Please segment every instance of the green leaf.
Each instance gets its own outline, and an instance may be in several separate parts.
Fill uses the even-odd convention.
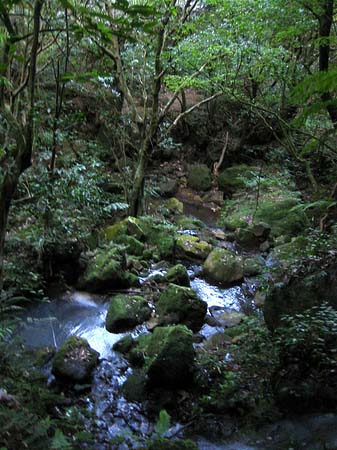
[[[164,435],[167,431],[169,429],[170,423],[170,415],[168,414],[166,410],[161,410],[159,416],[158,420],[155,425],[155,432],[160,435]]]

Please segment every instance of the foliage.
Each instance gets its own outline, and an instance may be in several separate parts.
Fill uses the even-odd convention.
[[[170,424],[170,416],[167,412],[166,410],[161,410],[159,414],[159,416],[158,420],[155,425],[155,431],[158,435],[162,436],[168,431]]]
[[[90,435],[84,432],[83,413],[78,406],[68,407],[64,397],[47,386],[45,378],[37,368],[34,360],[34,356],[26,351],[20,350],[17,343],[11,344],[7,342],[0,342],[0,374],[2,387],[10,396],[12,404],[0,403],[0,445],[10,449],[19,448],[23,446],[28,449],[34,450],[50,448],[55,449],[65,448],[74,450],[82,448],[82,444],[90,442]]]
[[[277,332],[275,342],[280,351],[282,362],[287,363],[292,362],[300,365],[309,369],[316,368],[323,371],[326,370],[332,371],[337,365],[336,356],[337,348],[336,344],[337,334],[337,311],[326,303],[322,303],[322,305],[313,307],[300,314],[293,316],[286,316],[282,318],[282,326]]]
[[[198,384],[205,391],[200,399],[200,404],[203,409],[203,413],[220,414],[225,414],[229,411],[251,417],[255,420],[263,420],[271,413],[273,402],[270,380],[277,360],[277,355],[268,331],[259,318],[252,317],[245,320],[242,324],[227,331],[221,340],[205,352],[199,354],[198,361],[199,365]]]

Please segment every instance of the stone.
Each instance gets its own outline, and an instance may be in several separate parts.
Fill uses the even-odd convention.
[[[258,238],[265,240],[269,237],[271,231],[271,227],[269,224],[262,222],[260,222],[253,225],[252,226],[252,231],[254,235]]]
[[[106,329],[110,332],[115,333],[119,333],[127,331],[138,325],[143,323],[149,319],[152,311],[148,304],[147,300],[140,296],[132,296],[120,294],[111,299],[106,319]]]
[[[245,189],[254,179],[258,177],[259,168],[255,167],[251,167],[245,164],[241,164],[230,167],[222,171],[218,177],[218,185],[219,189],[226,193],[230,194],[240,189]]]
[[[131,374],[130,374],[124,383],[122,387],[122,392],[126,399],[131,402],[141,402],[145,400],[147,395],[147,391],[146,386],[147,380],[145,375],[141,370],[136,370]]]
[[[170,268],[165,277],[166,280],[170,283],[176,284],[177,285],[190,287],[190,282],[187,270],[181,263]]]
[[[85,271],[79,280],[78,285],[79,288],[95,292],[103,292],[113,288],[121,288],[134,287],[139,285],[139,280],[137,276],[126,271],[126,261],[121,247],[112,243],[108,248],[96,249],[92,258],[89,260]]]
[[[212,233],[217,240],[226,240],[226,235],[224,231],[219,229],[215,230],[213,230]]]
[[[253,257],[249,258],[245,258],[244,261],[244,275],[248,277],[258,275],[262,273],[265,265],[263,259],[258,257]]]
[[[113,345],[113,350],[114,350],[123,354],[125,354],[129,353],[134,346],[135,345],[135,341],[132,337],[131,335],[126,335],[118,341]]]
[[[197,231],[202,229],[205,228],[205,224],[200,220],[192,217],[184,216],[180,216],[176,218],[175,217],[175,222],[179,228],[179,229],[184,230],[192,230]]]
[[[90,377],[94,369],[98,364],[99,353],[92,349],[86,340],[75,336],[73,336],[65,341],[61,347],[56,353],[52,365],[52,373],[58,378],[66,379],[73,382],[80,383],[86,382]]]
[[[205,260],[211,251],[213,247],[205,241],[201,241],[198,236],[192,236],[187,234],[183,234],[179,235],[176,241],[176,257],[184,259],[201,260]]]
[[[200,299],[193,289],[172,284],[169,284],[166,290],[162,292],[156,305],[156,311],[161,325],[178,324],[183,324],[194,331],[198,331],[203,324],[207,311],[207,303]]]
[[[203,267],[206,275],[212,279],[220,283],[225,284],[230,284],[234,282],[237,282],[242,280],[244,274],[243,267],[243,262],[241,258],[234,255],[228,250],[221,248],[215,248],[209,255],[204,263]]]
[[[153,254],[157,253],[159,258],[172,260],[174,258],[175,240],[176,233],[176,229],[173,225],[169,225],[160,223],[156,223],[152,218],[148,217],[140,217],[140,225],[145,235],[145,241],[149,247],[154,247],[154,249],[149,248],[144,251],[144,258],[147,253],[150,258]]]
[[[193,376],[195,353],[193,345],[193,334],[188,328],[182,325],[162,327],[156,328],[151,336],[147,338],[144,350],[145,356],[147,360],[145,370],[148,376],[148,384],[149,388],[162,387],[175,390],[187,386],[191,386]]]
[[[300,200],[290,197],[277,201],[264,201],[259,207],[256,213],[256,220],[269,224],[271,228],[271,235],[275,237],[280,235],[295,236],[302,231],[308,226],[308,220],[305,212],[300,209],[294,210],[293,208],[300,205]]]
[[[176,198],[175,197],[171,197],[165,204],[165,207],[170,213],[175,214],[183,214],[184,208],[184,207],[183,203]]]
[[[238,243],[241,247],[250,249],[258,247],[260,243],[258,238],[255,235],[253,231],[250,227],[246,228],[237,228],[235,231],[235,238]]]
[[[227,328],[231,328],[236,326],[240,324],[244,319],[246,317],[245,314],[238,312],[226,312],[221,314],[216,317],[217,320],[221,326]]]
[[[210,169],[206,165],[202,164],[195,165],[189,166],[188,171],[188,186],[193,189],[197,191],[207,191],[211,189],[212,185],[212,175]]]
[[[179,185],[177,180],[175,179],[168,179],[159,183],[159,192],[162,197],[164,197],[169,198],[174,197],[178,190]]]
[[[115,241],[116,239],[120,239],[122,235],[128,235],[132,236],[138,240],[142,240],[144,237],[144,233],[140,225],[139,219],[134,217],[129,216],[125,219],[115,224],[108,227],[104,230],[104,237],[109,241]]]

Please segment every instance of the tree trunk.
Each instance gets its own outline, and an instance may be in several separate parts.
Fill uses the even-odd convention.
[[[10,161],[4,174],[2,182],[0,186],[0,295],[3,288],[4,252],[5,239],[9,212],[13,196],[16,190],[20,176],[31,164],[31,159],[34,135],[34,116],[35,94],[36,68],[39,40],[40,23],[41,9],[45,0],[36,0],[34,7],[34,21],[33,38],[30,59],[29,84],[29,104],[27,114],[27,124],[20,124],[10,111],[4,105],[0,105],[1,109],[1,113],[7,121],[12,135],[16,143],[16,147],[14,156],[14,162]]]
[[[146,167],[147,163],[147,141],[144,141],[139,153],[139,156],[135,173],[133,182],[133,186],[131,191],[129,203],[129,215],[136,217],[142,214],[143,212],[144,185]]]
[[[333,22],[334,6],[334,0],[322,0],[322,11],[319,18],[319,36],[320,40],[319,51],[319,68],[320,72],[326,72],[329,70],[330,58],[330,51],[331,47],[329,39]],[[326,103],[326,108],[333,124],[334,128],[337,128],[337,107],[331,103],[333,99],[332,95],[328,91],[321,96],[323,102]]]

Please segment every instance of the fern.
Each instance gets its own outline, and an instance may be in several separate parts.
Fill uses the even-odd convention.
[[[60,429],[56,429],[55,432],[54,436],[52,440],[51,447],[52,450],[72,450],[72,445],[70,444],[68,439],[63,433]]]

